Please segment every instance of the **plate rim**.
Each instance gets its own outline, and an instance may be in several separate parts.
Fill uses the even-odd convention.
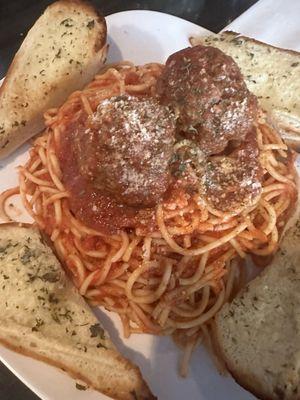
[[[208,32],[206,34],[214,33],[209,30],[203,27],[185,19],[177,16],[159,11],[149,10],[144,10],[135,9],[131,10],[119,11],[119,12],[110,14],[105,17],[108,29],[108,39],[109,37],[109,22],[107,19],[112,19],[126,15],[127,19],[129,14],[132,18],[138,14],[141,18],[141,15],[147,16],[147,18],[159,15],[161,19],[162,18],[172,19],[176,24],[176,22],[185,23],[189,25],[191,29],[197,29]],[[42,400],[56,400],[52,396],[45,392],[35,385],[34,381],[30,380],[22,374],[22,372],[18,371],[18,368],[15,363],[8,360],[0,351],[0,360],[4,365],[12,373],[26,386],[35,394]],[[17,356],[26,357],[26,362],[43,362],[34,358],[28,357],[24,355],[14,351],[4,345],[0,344],[0,349],[11,352]],[[70,377],[65,372],[58,368],[53,367],[46,363],[42,363],[47,366],[54,369],[65,376]],[[98,391],[92,390],[94,392],[98,395],[99,399],[105,400],[110,398]],[[5,80],[5,76],[0,79],[0,87],[4,80]],[[72,377],[74,384],[76,381]]]

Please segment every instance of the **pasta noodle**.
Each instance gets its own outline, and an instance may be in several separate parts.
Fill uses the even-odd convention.
[[[259,121],[256,128],[264,173],[262,194],[257,204],[233,215],[214,209],[196,196],[186,196],[185,200],[171,203],[163,202],[156,207],[156,230],[147,232],[137,229],[109,236],[87,226],[72,213],[68,199],[70,194],[64,186],[62,170],[56,152],[57,144],[69,120],[81,112],[92,114],[100,100],[123,93],[150,95],[154,93],[155,83],[162,70],[161,64],[149,64],[142,67],[136,67],[128,63],[107,67],[81,92],[74,92],[64,105],[57,109],[51,109],[46,113],[45,118],[47,128],[44,135],[36,140],[30,152],[30,158],[26,165],[19,168],[19,187],[6,192],[1,196],[1,210],[5,215],[4,206],[7,197],[19,192],[25,207],[41,229],[51,237],[58,255],[81,293],[93,304],[99,304],[120,315],[126,337],[132,333],[145,332],[156,334],[173,334],[186,349],[181,370],[182,375],[186,375],[188,362],[194,348],[204,337],[207,342],[214,316],[224,302],[231,298],[240,286],[243,279],[243,263],[235,261],[249,253],[265,257],[273,254],[277,247],[280,234],[296,199],[295,174],[288,149],[274,129],[263,120]],[[134,74],[138,83],[126,83],[128,76]]]

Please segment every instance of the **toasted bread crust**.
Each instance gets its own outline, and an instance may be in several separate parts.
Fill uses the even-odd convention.
[[[91,388],[100,392],[116,400],[135,400],[131,393],[125,388],[124,392],[120,393],[119,389],[115,387],[115,383],[113,381],[111,390],[107,390],[102,388],[100,389],[85,375],[73,369],[68,365],[54,360],[48,357],[43,356],[39,354],[33,350],[29,350],[21,345],[14,344],[10,342],[3,338],[0,338],[0,343],[7,348],[13,351],[23,355],[43,362],[60,369],[76,380],[79,380],[85,383]],[[146,384],[143,380],[141,373],[138,367],[134,367],[128,361],[128,369],[134,368],[136,375],[140,377],[142,384],[139,393],[137,390],[136,394],[137,398],[141,400],[155,400],[158,398],[154,397]]]
[[[264,43],[258,40],[230,31],[226,31],[219,34],[213,34],[207,37],[191,38],[190,39],[192,45],[202,44],[217,47],[232,57],[240,67],[249,90],[258,96],[258,100],[263,108],[267,111],[274,122],[286,143],[298,152],[300,151],[300,89],[298,76],[300,72],[300,53],[296,51],[288,49],[284,49]]]
[[[107,31],[107,27],[105,19],[103,15],[90,3],[86,0],[60,0],[51,4],[48,8],[53,11],[57,9],[60,10],[61,6],[64,5],[66,9],[69,8],[79,8],[83,11],[90,14],[95,16],[96,21],[103,27],[103,31],[99,33],[96,39],[95,38],[95,43],[94,47],[95,53],[98,53],[104,46],[106,42]]]
[[[236,37],[243,38],[248,40],[248,42],[252,42],[263,46],[267,48],[272,48],[281,51],[283,51],[292,55],[294,55],[299,56],[300,54],[299,52],[291,49],[284,49],[280,47],[269,44],[266,43],[258,40],[257,39],[248,37],[240,33],[233,31],[227,30],[229,31],[226,31],[222,32],[222,34],[235,36]]]
[[[4,158],[31,137],[44,129],[43,114],[47,109],[61,105],[73,91],[80,89],[91,80],[101,67],[106,59],[107,48],[106,44],[107,29],[104,17],[89,3],[79,0],[60,0],[49,6],[29,31],[9,68],[7,75],[0,89],[0,159]]]
[[[226,356],[223,350],[222,342],[221,337],[220,328],[218,323],[216,323],[215,333],[216,333],[215,337],[217,350],[218,351],[218,355],[224,363],[228,371],[236,382],[246,390],[250,392],[259,399],[264,400],[273,400],[272,398],[266,397],[259,391],[255,385],[248,384],[251,382],[250,377],[236,371],[230,361]],[[218,319],[218,314],[215,318]],[[223,308],[226,305],[224,304]]]
[[[98,321],[82,298],[69,281],[49,247],[44,242],[35,225],[11,222],[0,224],[0,277],[2,292],[6,297],[0,296],[0,343],[13,350],[60,368],[73,377],[87,383],[91,387],[117,400],[154,400],[155,398],[144,381],[139,368],[119,354]],[[90,330],[97,325],[99,331]],[[72,317],[66,317],[67,310]]]
[[[298,370],[300,343],[298,327],[297,323],[300,305],[299,290],[300,265],[299,238],[300,233],[299,216],[299,204],[293,220],[293,224],[287,232],[284,238],[279,251],[272,262],[257,278],[250,282],[237,296],[232,303],[226,303],[216,316],[216,340],[218,344],[218,352],[236,382],[262,400],[299,400],[300,382]]]

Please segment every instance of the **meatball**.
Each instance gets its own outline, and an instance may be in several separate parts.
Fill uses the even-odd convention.
[[[175,130],[175,117],[168,107],[159,104],[157,99],[125,95],[102,100],[96,111],[86,122],[84,130],[80,130],[75,134],[74,151],[81,175],[85,177],[94,187],[113,197],[119,203],[129,206],[145,208],[155,206],[162,198],[170,183],[169,163],[173,150]]]
[[[215,47],[207,47],[199,45],[191,48],[187,48],[175,53],[168,58],[165,68],[157,84],[157,91],[162,103],[174,108],[179,117],[179,126],[186,138],[196,141],[205,155],[217,154],[224,150],[230,140],[243,140],[252,126],[257,114],[257,102],[255,96],[250,93],[247,88],[240,71],[234,60]]]
[[[214,208],[227,212],[237,212],[256,203],[260,197],[262,189],[262,184],[261,184],[263,173],[259,158],[259,150],[257,144],[255,130],[250,130],[243,143],[228,156],[212,156],[205,164],[202,173],[202,181],[204,193],[207,200]]]

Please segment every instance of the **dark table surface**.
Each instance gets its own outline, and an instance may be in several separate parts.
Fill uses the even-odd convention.
[[[200,25],[214,32],[218,32],[254,4],[258,0],[150,0],[146,1],[122,0],[112,0],[108,1],[100,0],[92,0],[92,3],[98,7],[104,15],[107,15],[121,11],[138,9],[159,11],[175,15]],[[54,1],[48,0],[0,0],[0,78],[4,76],[12,59],[28,30],[46,7]],[[24,385],[0,362],[0,400],[33,400],[38,398]]]

